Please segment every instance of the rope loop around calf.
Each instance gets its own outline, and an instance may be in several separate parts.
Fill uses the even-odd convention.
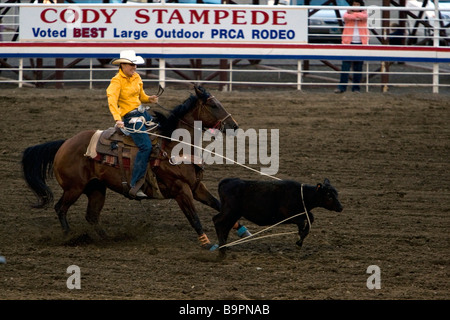
[[[278,236],[290,234],[297,233],[296,231],[280,233],[252,238],[255,236],[259,234],[269,230],[274,227],[285,222],[301,215],[307,214],[306,215],[308,222],[309,228],[311,231],[311,222],[304,202],[303,195],[303,183],[301,186],[301,193],[302,203],[305,210],[305,211],[302,212],[287,218],[266,228],[255,233],[245,238],[242,238],[227,244],[225,244],[219,247],[219,249],[233,246],[247,242],[261,239],[265,238]]]

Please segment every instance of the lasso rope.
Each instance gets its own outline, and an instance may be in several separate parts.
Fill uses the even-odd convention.
[[[269,177],[276,180],[281,180],[281,179],[257,170],[222,155],[199,146],[174,138],[161,135],[151,131],[155,130],[158,126],[158,124],[150,121],[146,122],[144,117],[142,116],[134,123],[133,128],[129,128],[125,127],[124,131],[131,133],[140,133],[152,135],[158,137],[169,139],[173,141],[185,144],[194,148],[209,152],[211,154],[222,158],[233,163],[241,166],[247,169]],[[230,243],[220,246],[219,249],[222,248],[233,246],[246,242],[272,237],[286,235],[295,233],[297,231],[280,233],[252,238],[259,234],[269,230],[274,227],[284,222],[292,219],[296,217],[301,215],[306,214],[307,219],[310,231],[312,227],[310,219],[304,202],[303,191],[303,184],[301,184],[301,197],[303,206],[305,211],[285,219],[277,223],[255,233],[245,238],[242,238]],[[142,124],[136,129],[136,123],[140,122]],[[145,130],[141,130],[146,126],[150,128]]]
[[[144,133],[158,137],[164,138],[173,141],[185,144],[194,148],[199,149],[208,153],[222,158],[233,163],[241,166],[247,169],[269,177],[276,180],[281,180],[281,179],[268,174],[262,172],[250,167],[217,153],[198,146],[185,141],[180,140],[175,138],[169,137],[152,132],[151,131],[156,129],[159,125],[150,121],[145,123],[145,119],[142,115],[139,119],[142,124],[138,129],[136,126],[137,120],[135,124],[134,122],[133,128],[126,128],[128,127],[123,128],[126,132],[133,133]],[[140,130],[145,126],[149,126],[150,128],[146,130]]]

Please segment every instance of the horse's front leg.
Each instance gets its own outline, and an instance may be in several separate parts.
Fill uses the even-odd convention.
[[[206,187],[203,182],[200,182],[196,188],[193,193],[194,199],[212,208],[217,211],[220,211],[220,202],[217,198],[213,196],[209,190]]]
[[[217,246],[213,245],[210,241],[206,234],[204,233],[202,225],[198,216],[197,211],[195,207],[193,194],[190,188],[187,183],[181,182],[175,183],[176,187],[175,194],[176,194],[175,199],[188,220],[198,235],[198,239],[200,242],[202,247],[209,250],[214,250]]]

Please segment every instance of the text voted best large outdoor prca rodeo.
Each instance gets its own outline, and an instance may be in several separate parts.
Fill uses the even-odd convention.
[[[217,6],[212,7],[208,6],[163,6],[154,4],[145,6],[123,6],[93,7],[85,6],[25,7],[21,10],[20,29],[20,40],[24,41],[35,40],[60,41],[74,40],[109,41],[138,41],[142,40],[151,41],[229,41],[250,42],[307,43],[307,11],[296,8],[269,9],[264,7],[238,6],[229,7]]]

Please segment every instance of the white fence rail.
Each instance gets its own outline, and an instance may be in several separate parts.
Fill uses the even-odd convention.
[[[178,48],[179,44],[171,45],[165,42],[159,46],[148,42],[132,41],[113,43],[90,42],[60,43],[45,41],[20,41],[17,30],[20,23],[20,8],[24,5],[2,3],[0,7],[3,19],[0,34],[3,40],[0,44],[0,88],[31,86],[72,86],[105,87],[117,70],[107,62],[117,56],[120,50],[133,48],[147,60],[147,66],[138,68],[145,82],[160,84],[164,87],[170,85],[189,85],[193,83],[216,85],[223,90],[258,86],[283,87],[305,90],[335,86],[339,82],[341,60],[365,60],[362,84],[366,91],[386,91],[398,88],[418,88],[437,93],[450,93],[450,48],[447,43],[450,30],[450,12],[431,8],[365,7],[369,13],[370,42],[368,46],[352,46],[338,44],[342,27],[339,23],[339,18],[348,7],[327,6],[325,15],[323,6],[308,6],[309,14],[308,43],[295,44],[264,43],[256,45],[245,45],[213,44],[194,45]],[[396,23],[395,29],[404,31],[403,35],[389,35],[393,30],[392,23]],[[403,45],[393,45],[388,42],[401,39]],[[213,6],[217,8],[240,8],[240,6]],[[97,8],[101,6],[91,5],[87,8]],[[337,16],[330,18],[330,12]],[[69,9],[73,6],[63,5]]]

